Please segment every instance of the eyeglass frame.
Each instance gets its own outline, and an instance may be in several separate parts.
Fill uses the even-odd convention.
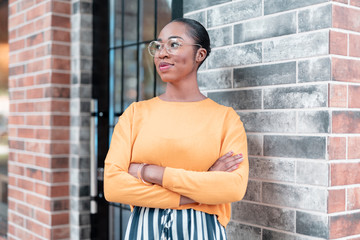
[[[197,46],[200,48],[202,48],[203,47],[199,44],[188,43],[180,41],[178,41],[178,38],[172,37],[174,38],[170,38],[164,43],[159,42],[161,41],[155,40],[151,41],[148,46],[148,51],[151,56],[154,57],[156,56],[156,53],[160,53],[164,48],[168,54],[175,54],[170,52],[172,51],[168,49],[166,44],[175,39],[180,46],[181,47],[182,45]],[[160,49],[156,50],[155,54],[153,55],[150,50],[151,46],[154,43],[159,43],[160,47],[161,45]]]

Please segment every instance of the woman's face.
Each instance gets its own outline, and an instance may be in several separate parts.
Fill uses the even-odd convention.
[[[186,78],[194,74],[196,77],[196,72],[199,64],[195,60],[195,54],[194,47],[196,48],[198,47],[189,44],[195,44],[194,40],[186,34],[187,28],[185,24],[177,22],[172,22],[165,26],[160,33],[158,37],[158,41],[162,43],[166,43],[170,39],[175,38],[182,42],[187,43],[178,48],[175,54],[169,54],[164,46],[154,57],[154,62],[156,66],[157,71],[161,78],[165,82],[173,82],[181,80]]]

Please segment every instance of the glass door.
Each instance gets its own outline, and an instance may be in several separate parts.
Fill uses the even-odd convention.
[[[123,111],[133,102],[149,99],[163,92],[165,86],[158,77],[152,59],[147,50],[148,43],[155,39],[163,27],[174,18],[182,17],[182,0],[109,0],[107,5],[108,13],[108,37],[102,37],[97,34],[107,32],[101,29],[104,25],[101,12],[104,7],[100,0],[94,6],[94,12],[99,12],[94,17],[94,32],[94,57],[93,92],[94,100],[93,122],[97,133],[94,141],[97,152],[97,173],[98,182],[96,194],[93,198],[97,203],[97,208],[92,217],[92,239],[123,239],[130,214],[130,206],[118,203],[106,202],[103,197],[102,188],[102,173],[104,161],[114,127]],[[103,58],[104,40],[108,40],[107,59]],[[102,81],[106,74],[107,73],[107,82]],[[102,71],[107,64],[108,69]],[[107,230],[104,235],[105,226]]]

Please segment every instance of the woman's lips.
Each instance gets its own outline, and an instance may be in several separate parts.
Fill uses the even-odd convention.
[[[169,68],[173,66],[172,64],[164,62],[161,62],[159,65],[159,70],[162,71],[168,70]]]

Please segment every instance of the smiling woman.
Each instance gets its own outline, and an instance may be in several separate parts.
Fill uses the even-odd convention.
[[[247,139],[243,125],[235,111],[231,108],[220,105],[205,96],[200,92],[197,82],[197,70],[210,53],[210,41],[206,30],[201,24],[193,20],[183,18],[172,21],[162,29],[157,39],[150,44],[149,52],[154,58],[154,63],[162,81],[166,83],[166,89],[164,93],[149,100],[131,104],[120,118],[114,130],[109,151],[105,161],[104,184],[104,192],[107,200],[131,205],[133,209],[127,229],[125,239],[193,239],[226,239],[225,227],[230,219],[231,203],[242,199],[247,188],[248,172]]]

